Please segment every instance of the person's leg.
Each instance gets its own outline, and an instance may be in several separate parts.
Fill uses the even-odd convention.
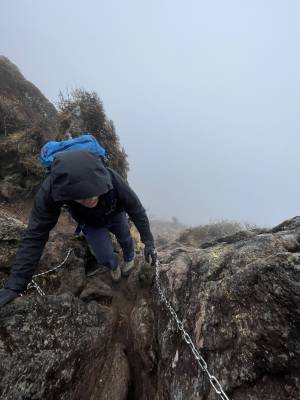
[[[104,265],[108,267],[112,270],[117,269],[118,265],[118,257],[114,250],[113,246],[108,229],[104,227],[93,227],[85,225],[84,232],[86,238],[99,264]]]
[[[127,216],[125,212],[121,212],[111,217],[109,222],[107,225],[108,229],[115,235],[122,249],[123,253],[123,257],[125,262],[129,262],[133,260],[135,255],[134,246],[134,242],[130,232],[130,229]]]

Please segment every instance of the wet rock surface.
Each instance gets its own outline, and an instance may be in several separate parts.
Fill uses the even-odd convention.
[[[192,353],[184,341],[167,309],[160,302],[156,291],[151,284],[154,275],[146,271],[141,255],[137,255],[136,268],[130,276],[117,285],[112,285],[108,271],[104,270],[92,277],[87,277],[85,271],[91,260],[84,241],[73,240],[70,235],[57,233],[51,236],[41,261],[40,272],[52,268],[63,260],[69,248],[74,249],[65,264],[59,270],[35,279],[47,294],[42,298],[32,289],[26,294],[0,310],[0,399],[143,399],[149,400],[190,399],[212,400],[219,398],[212,388],[206,376],[199,368]],[[236,234],[200,249],[175,243],[160,248],[160,280],[163,290],[207,363],[208,370],[217,377],[230,399],[256,400],[265,399],[295,400],[300,398],[300,218],[297,217],[263,233]],[[1,254],[14,253],[24,225],[0,214],[0,238]],[[1,257],[0,274],[3,282],[8,273],[11,257]]]

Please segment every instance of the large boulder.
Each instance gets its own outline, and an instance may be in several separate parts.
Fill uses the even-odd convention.
[[[32,296],[18,299],[1,310],[0,347],[1,360],[0,371],[0,397],[7,400],[42,399],[99,399],[102,393],[108,392],[107,387],[113,387],[113,397],[106,397],[116,400],[126,400],[129,375],[129,369],[123,350],[117,344],[111,343],[112,332],[115,328],[116,320],[111,310],[94,302],[86,304],[69,294],[57,296],[47,296],[47,298]]]
[[[282,224],[283,230],[276,229],[272,232],[262,234],[234,236],[236,240],[224,241],[203,249],[196,250],[189,247],[174,248],[161,254],[161,284],[187,330],[191,335],[197,348],[206,361],[210,372],[218,378],[230,399],[300,399],[300,282],[300,219],[297,217]],[[158,398],[213,399],[217,398],[205,373],[200,372],[190,348],[178,334],[174,320],[166,308],[159,311],[157,321],[157,334],[159,353]]]

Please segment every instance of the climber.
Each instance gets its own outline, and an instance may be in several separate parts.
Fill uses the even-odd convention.
[[[17,252],[16,259],[4,288],[0,290],[0,306],[8,303],[24,291],[31,280],[49,236],[49,232],[57,223],[61,208],[66,206],[78,224],[79,230],[81,230],[98,262],[95,270],[87,271],[90,275],[96,272],[101,265],[107,266],[110,270],[111,277],[114,283],[120,281],[122,275],[127,277],[134,267],[134,245],[127,218],[127,214],[136,226],[145,245],[144,254],[146,261],[155,266],[157,256],[153,238],[146,213],[138,197],[121,176],[113,170],[105,166],[98,156],[88,151],[73,151],[75,152],[60,153],[56,156],[52,166],[51,171],[45,179],[36,195],[26,231]],[[118,257],[114,251],[110,236],[110,231],[115,235],[122,249],[124,262],[120,267]]]

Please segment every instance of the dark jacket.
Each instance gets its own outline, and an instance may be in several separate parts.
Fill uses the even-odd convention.
[[[70,209],[74,219],[81,224],[86,224],[96,226],[105,226],[109,216],[125,210],[136,226],[141,236],[141,240],[145,243],[153,240],[145,210],[137,196],[121,176],[111,169],[105,167],[99,157],[89,152],[78,152],[62,153],[56,156],[50,173],[45,179],[35,197],[28,225],[21,243],[18,249],[16,259],[5,287],[19,292],[24,290],[30,281],[39,261],[48,238],[50,230],[57,224],[61,208],[64,204]],[[96,208],[87,208],[74,201],[95,196],[99,196],[99,200]]]

